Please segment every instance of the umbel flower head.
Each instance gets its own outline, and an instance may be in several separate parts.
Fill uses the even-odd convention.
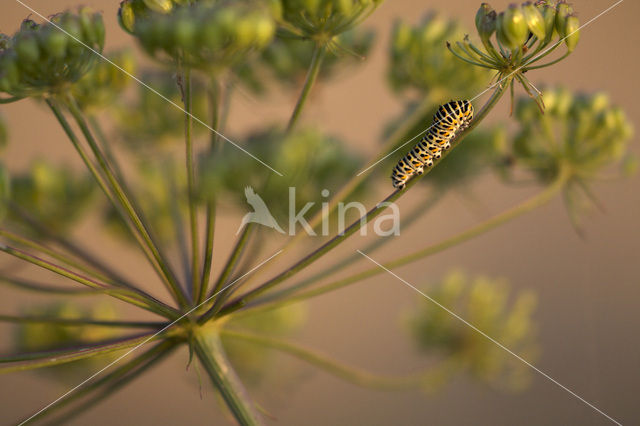
[[[281,0],[282,6],[283,27],[293,35],[303,38],[316,40],[320,42],[329,42],[336,36],[355,27],[365,19],[381,4],[383,0]]]
[[[609,97],[603,93],[574,95],[566,89],[559,88],[545,91],[543,98],[547,107],[544,116],[538,112],[534,103],[525,98],[518,100],[516,111],[516,118],[520,126],[519,131],[514,140],[513,153],[516,164],[521,165],[530,172],[540,181],[545,184],[556,179],[562,173],[567,174],[567,184],[565,188],[565,195],[572,218],[577,219],[577,211],[585,201],[592,197],[589,187],[593,182],[603,178],[606,170],[615,165],[627,166],[631,163],[625,160],[629,158],[628,145],[633,133],[632,125],[621,108],[611,105]]]
[[[482,89],[490,78],[490,74],[488,70],[465,63],[462,63],[441,48],[447,40],[461,38],[465,31],[457,21],[448,19],[432,12],[424,18],[420,24],[414,27],[399,21],[395,23],[392,34],[390,48],[390,57],[389,80],[393,89],[397,91],[412,89],[416,90],[422,95],[430,95],[435,102],[439,102],[452,98],[468,98]]]
[[[188,67],[215,71],[227,68],[244,59],[249,52],[261,49],[267,46],[275,34],[276,26],[272,12],[265,2],[257,0],[227,0],[212,3],[202,1],[192,5],[173,8],[170,13],[150,13],[145,19],[137,20],[132,30],[146,51],[152,56],[161,60],[178,61]]]
[[[538,352],[535,337],[535,326],[532,317],[536,304],[536,296],[530,292],[523,292],[512,296],[506,282],[485,277],[472,278],[460,272],[452,272],[441,283],[426,290],[431,297],[516,353],[529,360],[535,358]],[[510,388],[521,388],[526,385],[530,370],[526,365],[513,361],[512,356],[472,328],[426,299],[421,298],[417,307],[409,319],[409,326],[419,348],[427,352],[439,352],[448,358],[449,366],[456,366],[458,370],[466,370],[475,378],[500,386],[506,386]],[[443,374],[450,374],[454,369],[446,367]]]
[[[467,36],[461,41],[456,41],[454,45],[447,43],[449,50],[461,60],[479,67],[496,70],[496,79],[502,84],[510,84],[513,98],[513,86],[516,81],[522,84],[528,94],[535,99],[540,109],[545,109],[541,95],[524,75],[528,71],[549,66],[561,61],[574,51],[580,37],[578,18],[574,15],[572,7],[563,0],[559,2],[552,0],[539,0],[533,3],[529,1],[520,5],[512,4],[504,11],[498,13],[487,3],[483,2],[475,17],[477,31],[481,41],[483,49],[474,45]],[[558,58],[541,64],[541,60],[562,45],[566,46],[566,52]]]
[[[5,92],[15,97],[37,96],[46,93],[56,93],[66,90],[70,84],[76,82],[91,68],[97,57],[87,46],[99,52],[103,49],[105,32],[102,16],[88,8],[80,8],[77,13],[66,12],[52,16],[49,22],[39,24],[29,19],[24,20],[20,29],[10,38],[0,34],[0,92]]]
[[[118,68],[107,61],[98,61],[92,69],[82,78],[72,86],[71,90],[74,98],[83,110],[97,109],[106,107],[113,104],[126,88],[131,80],[128,75],[120,70],[123,69],[130,74],[135,74],[135,60],[131,51],[127,50],[107,55],[110,61],[118,65],[121,69]]]

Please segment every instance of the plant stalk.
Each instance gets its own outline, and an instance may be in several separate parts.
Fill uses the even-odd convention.
[[[326,52],[326,48],[325,44],[316,41],[314,48],[313,54],[304,85],[294,110],[290,118],[286,131],[287,134],[291,133],[298,121],[308,98],[310,92],[317,78]]]
[[[239,424],[244,425],[262,425],[263,421],[257,412],[245,389],[228,360],[218,334],[212,330],[205,331],[200,328],[194,331],[194,339],[193,344],[197,355],[211,379],[213,383],[220,393]]]

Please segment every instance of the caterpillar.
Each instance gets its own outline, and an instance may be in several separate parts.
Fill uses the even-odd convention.
[[[433,123],[419,143],[397,163],[393,170],[391,177],[393,186],[398,189],[404,189],[408,180],[416,174],[421,175],[425,169],[433,166],[435,160],[440,159],[444,150],[448,150],[451,146],[451,142],[457,134],[468,126],[473,118],[473,106],[469,100],[451,101],[439,107],[433,118]]]

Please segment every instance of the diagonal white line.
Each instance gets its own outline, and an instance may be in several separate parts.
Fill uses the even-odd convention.
[[[20,0],[14,0],[24,7],[73,39],[95,54],[144,87],[187,115],[206,128],[231,144],[235,147],[251,157],[281,177],[285,176],[260,159],[221,133],[217,131],[200,119],[187,111],[182,107],[146,83],[141,80],[118,65],[99,52],[69,33],[64,29]]]
[[[563,42],[567,38],[586,27],[605,14],[623,2],[625,0],[618,0],[618,1],[591,19],[574,31],[563,38],[547,49],[540,52],[540,54],[543,54],[554,48]],[[371,169],[417,138],[425,133],[433,127],[435,123],[434,123],[386,155],[357,174],[359,176]],[[506,79],[510,77],[525,66],[520,66],[510,73],[498,81],[490,85],[484,90],[469,100],[470,102],[475,100],[503,82]]]
[[[360,254],[393,276],[412,289],[472,329],[493,343],[525,364],[552,382],[602,415],[615,424],[622,426],[621,423],[614,419],[598,408],[538,368],[511,350],[458,315],[399,276],[361,251],[355,250]]]
[[[280,254],[284,250],[280,250],[250,270],[196,306],[191,309],[175,320],[167,325],[157,332],[150,336],[139,344],[128,351],[71,389],[35,413],[25,420],[21,422],[18,426],[22,426],[66,397],[100,374],[150,341],[160,334],[164,332],[168,329],[206,303],[222,292],[236,283]]]

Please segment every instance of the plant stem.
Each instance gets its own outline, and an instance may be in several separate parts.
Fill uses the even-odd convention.
[[[468,127],[458,135],[451,143],[451,148],[443,153],[440,159],[435,161],[433,166],[426,170],[423,175],[416,176],[409,181],[404,190],[396,190],[370,210],[367,214],[350,225],[342,234],[338,234],[326,243],[281,273],[245,294],[233,300],[219,312],[221,316],[242,308],[250,301],[299,272],[326,254],[360,229],[364,223],[368,223],[380,214],[388,207],[388,203],[395,202],[423,177],[436,167],[439,162],[446,158],[461,141],[471,131],[485,118],[489,111],[493,108],[504,93],[507,85],[499,85]]]
[[[0,284],[4,284],[24,290],[31,291],[68,296],[79,296],[96,295],[105,294],[102,291],[89,288],[85,289],[76,289],[56,287],[52,287],[43,284],[25,280],[15,279],[3,276],[0,276]]]
[[[250,222],[243,228],[242,233],[238,239],[232,252],[211,293],[210,297],[211,297],[221,291],[230,276],[233,272],[238,262],[254,228],[254,223]],[[225,301],[225,297],[232,289],[228,288],[216,297],[213,305],[203,316],[202,324],[214,316],[221,305]]]
[[[85,319],[75,318],[46,317],[40,316],[22,316],[0,315],[0,322],[23,323],[53,324],[69,326],[84,326],[88,325],[93,326],[107,327],[124,328],[143,328],[160,329],[166,325],[166,322],[124,321],[110,320],[98,320],[90,318],[83,318]]]
[[[212,330],[203,330],[199,328],[194,331],[194,339],[193,344],[197,355],[212,381],[224,399],[239,424],[244,425],[262,425],[263,421],[256,411],[247,393],[226,356],[218,334]]]
[[[347,365],[311,350],[284,340],[258,334],[241,331],[222,329],[220,334],[224,337],[233,338],[280,351],[302,360],[337,377],[359,386],[389,391],[415,388],[421,386],[425,380],[425,374],[413,374],[406,376],[385,376],[379,375]]]
[[[206,221],[204,257],[204,261],[199,289],[196,300],[197,304],[202,303],[206,296],[211,275],[213,259],[213,251],[215,232],[216,202],[215,199],[207,201],[206,216]],[[217,81],[213,79],[211,85],[210,95],[211,121],[211,128],[217,131],[220,126],[220,89]],[[218,133],[211,132],[209,152],[211,156],[214,152],[218,140]]]
[[[310,92],[316,80],[320,70],[322,62],[326,53],[326,48],[325,44],[316,41],[314,48],[312,59],[309,67],[304,85],[294,110],[289,121],[286,132],[288,135],[293,130],[300,117],[301,112],[306,103]]]
[[[438,253],[472,239],[535,209],[547,203],[562,190],[567,181],[567,173],[562,173],[553,184],[540,193],[512,208],[476,226],[454,236],[437,243],[387,262],[383,266],[388,269],[394,269]],[[367,270],[308,291],[281,301],[273,301],[271,305],[260,306],[256,304],[256,308],[272,309],[293,303],[302,301],[334,291],[384,272],[382,268],[376,266]]]
[[[74,242],[66,238],[55,233],[49,228],[17,204],[10,202],[9,205],[10,209],[25,223],[47,239],[59,245],[59,246],[86,263],[125,287],[132,288],[137,288],[134,284],[122,276],[119,272],[107,265],[101,260],[89,252],[87,248],[79,246]]]
[[[193,126],[192,111],[192,83],[191,70],[186,66],[181,76],[183,76],[180,87],[182,91],[183,102],[185,110],[184,132],[185,136],[185,149],[187,180],[187,193],[191,239],[191,284],[188,287],[193,299],[199,292],[198,288],[200,281],[199,238],[197,212],[197,208],[195,200],[195,174],[192,130]]]
[[[164,277],[164,281],[177,302],[184,308],[189,305],[172,269],[165,256],[160,253],[159,245],[154,240],[150,233],[148,224],[146,224],[140,213],[136,210],[132,202],[133,197],[127,194],[124,186],[120,184],[108,165],[91,132],[85,120],[83,115],[72,98],[69,98],[67,105],[71,113],[86,139],[99,165],[107,179],[115,196],[118,200],[120,205],[128,215],[150,252],[161,271],[161,277]]]
[[[102,355],[129,348],[134,347],[148,340],[151,334],[144,334],[133,337],[124,338],[117,341],[104,342],[90,345],[81,349],[71,349],[59,351],[52,351],[31,353],[24,355],[5,357],[0,358],[0,374],[4,374],[10,372],[30,370],[57,365],[63,364],[99,355]]]
[[[0,250],[6,253],[18,258],[87,286],[94,289],[100,290],[120,300],[151,311],[159,315],[169,318],[176,318],[176,311],[172,308],[135,290],[115,289],[62,267],[13,247],[5,246],[0,245]]]
[[[335,265],[323,270],[312,276],[298,283],[274,293],[262,299],[256,300],[255,304],[261,304],[284,299],[289,295],[313,284],[333,274],[358,261],[362,260],[362,256],[357,252]],[[444,194],[444,191],[438,190],[424,203],[417,205],[413,212],[403,218],[402,225],[404,230],[409,227],[429,210],[437,204]],[[371,253],[392,240],[391,238],[381,238],[374,241],[361,251]]]

